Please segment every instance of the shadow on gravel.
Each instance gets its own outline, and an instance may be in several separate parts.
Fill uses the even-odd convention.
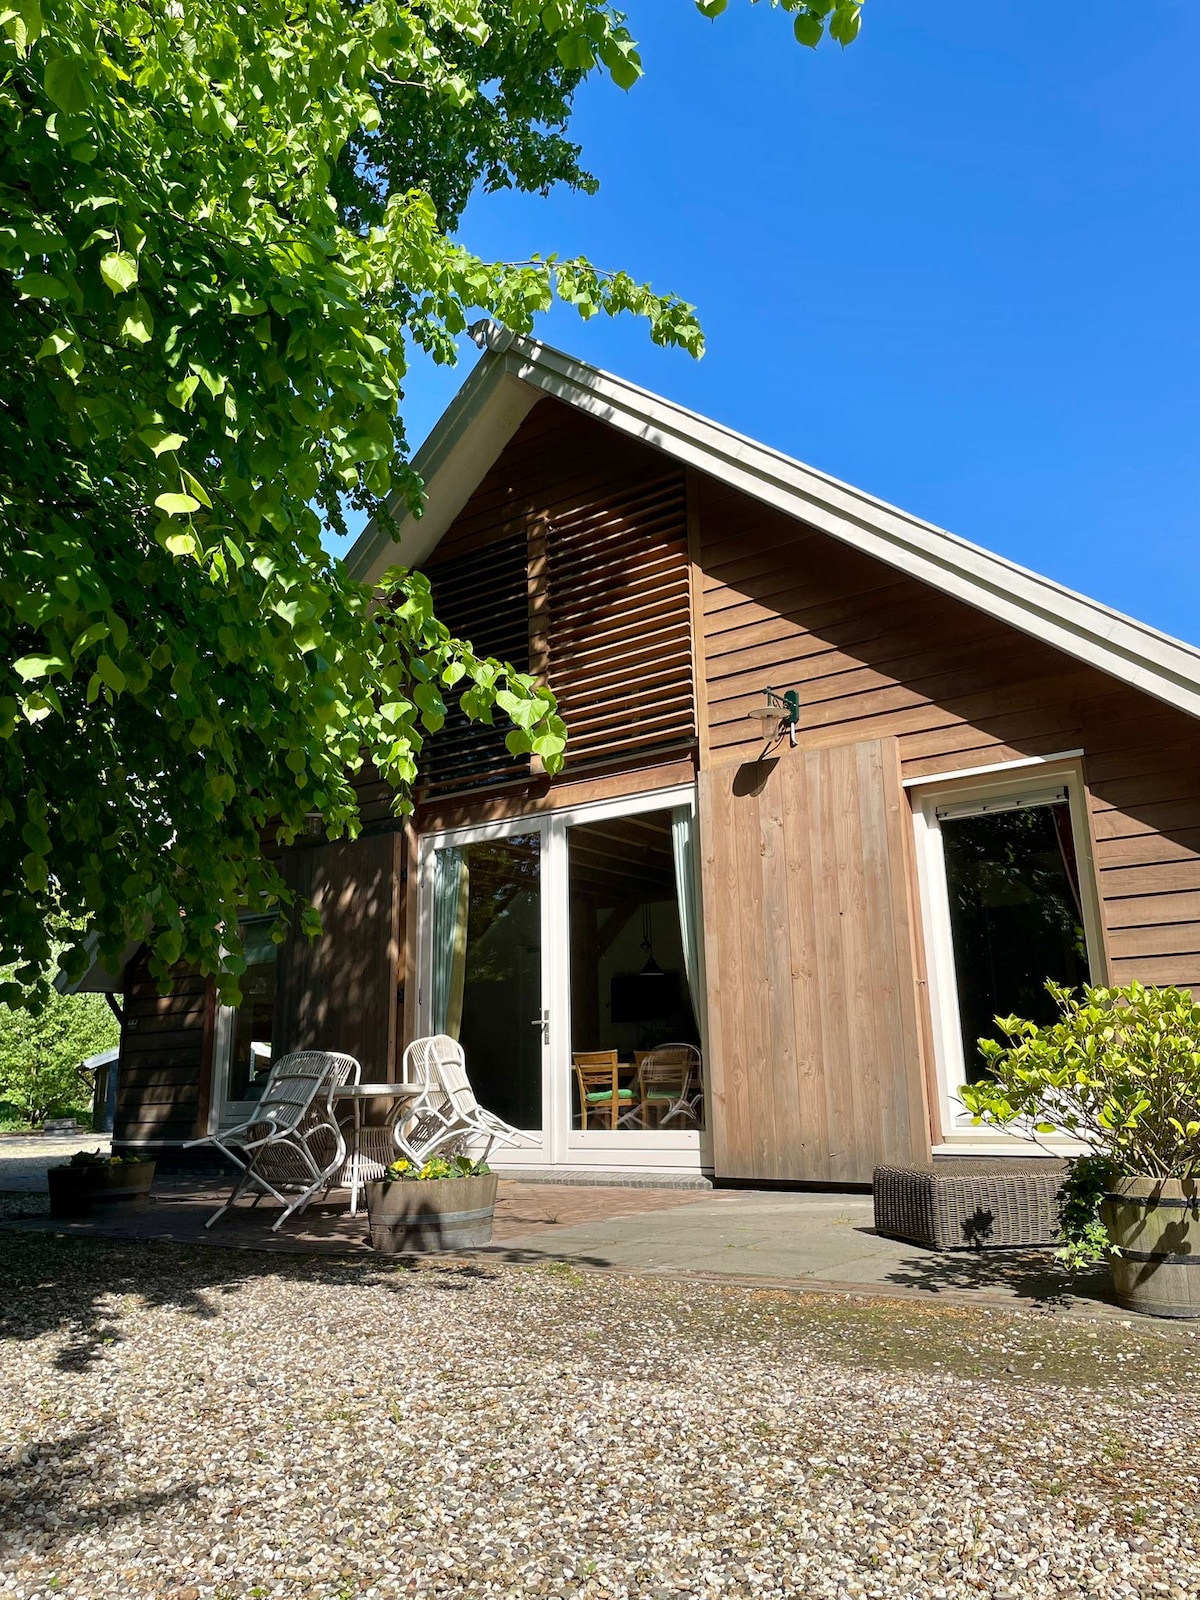
[[[494,1275],[487,1258],[450,1256],[398,1256],[273,1253],[263,1250],[217,1248],[157,1240],[130,1240],[9,1228],[0,1228],[0,1278],[4,1286],[0,1307],[0,1364],[5,1343],[58,1334],[64,1338],[52,1362],[62,1372],[86,1371],[108,1348],[122,1341],[120,1302],[127,1298],[140,1307],[167,1307],[207,1321],[220,1316],[220,1298],[247,1283],[268,1279],[299,1285],[308,1283],[382,1286],[402,1296],[416,1280],[445,1293],[463,1293]],[[508,1249],[494,1258],[498,1263],[542,1266],[550,1270],[569,1271],[539,1252]],[[579,1258],[582,1265],[604,1266],[603,1259]]]
[[[74,1535],[169,1505],[196,1500],[197,1486],[186,1482],[167,1490],[130,1495],[105,1495],[106,1482],[116,1477],[121,1463],[120,1436],[113,1424],[99,1424],[57,1438],[49,1434],[14,1451],[0,1469],[0,1541],[15,1539],[32,1546],[43,1556]],[[79,1504],[81,1477],[87,1484],[87,1503]]]

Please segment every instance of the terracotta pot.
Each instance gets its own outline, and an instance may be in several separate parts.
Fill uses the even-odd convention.
[[[1101,1218],[1112,1242],[1122,1253],[1109,1259],[1118,1304],[1143,1314],[1173,1318],[1200,1318],[1200,1179],[1115,1178],[1101,1205]]]
[[[496,1174],[422,1181],[370,1182],[365,1184],[372,1246],[382,1254],[423,1253],[474,1247],[490,1243],[497,1186]]]
[[[155,1169],[154,1160],[140,1160],[135,1162],[52,1167],[47,1172],[50,1201],[50,1216],[58,1218],[75,1218],[144,1209],[148,1205]]]

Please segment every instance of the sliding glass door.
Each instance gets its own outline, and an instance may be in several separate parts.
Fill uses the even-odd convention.
[[[701,1039],[702,986],[691,789],[686,789],[426,838],[421,849],[420,1032],[447,1032],[462,1042],[472,1083],[481,1103],[527,1134],[522,1150],[498,1153],[497,1165],[572,1164],[602,1169],[652,1165],[697,1170],[706,1138],[705,1076]]]
[[[427,1033],[446,1033],[461,1041],[469,1064],[472,1084],[481,1103],[514,1126],[540,1138],[544,1121],[544,1045],[542,887],[542,832],[540,828],[489,838],[472,838],[437,844],[431,855],[429,878]]]

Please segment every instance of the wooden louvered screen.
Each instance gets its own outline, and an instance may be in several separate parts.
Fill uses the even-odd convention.
[[[545,663],[535,662],[535,670],[545,668],[569,731],[567,769],[603,759],[689,743],[695,733],[685,481],[681,470],[673,466],[596,495],[549,518],[545,543]]]
[[[455,636],[470,642],[477,654],[496,657],[523,672],[530,671],[528,550],[526,535],[521,533],[425,567],[432,589],[436,614]],[[443,729],[427,743],[420,767],[427,794],[461,791],[529,774],[529,756],[514,757],[506,748],[505,736],[511,725],[498,713],[495,725],[470,722],[459,707],[457,692],[442,690],[449,712]]]

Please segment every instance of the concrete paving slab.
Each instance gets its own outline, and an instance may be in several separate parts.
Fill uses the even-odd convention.
[[[644,1217],[615,1216],[555,1230],[549,1235],[512,1237],[494,1244],[487,1252],[504,1260],[531,1262],[538,1259],[625,1271],[690,1275],[902,1293],[921,1291],[956,1298],[1047,1302],[1061,1299],[1069,1285],[1047,1250],[941,1252],[881,1236],[873,1230],[873,1203],[869,1196],[745,1191],[717,1192],[681,1210]],[[1071,1294],[1112,1300],[1106,1272],[1075,1281]]]
[[[1064,1304],[1067,1297],[1102,1312],[1112,1299],[1105,1271],[1068,1283],[1046,1250],[939,1252],[875,1234],[872,1201],[868,1195],[727,1190],[706,1192],[524,1183],[501,1179],[492,1246],[469,1254],[524,1265],[566,1264],[582,1271],[614,1271],[635,1275],[700,1276],[745,1284],[885,1295],[933,1295],[954,1303]],[[228,1187],[215,1179],[167,1178],[156,1183],[153,1206],[123,1217],[80,1222],[54,1221],[13,1199],[19,1217],[0,1226],[35,1232],[199,1244],[267,1253],[370,1255],[365,1214],[350,1218],[345,1197],[319,1202],[272,1234],[275,1205],[240,1206],[208,1232],[203,1225]],[[43,1191],[48,1152],[42,1151],[20,1175]]]

